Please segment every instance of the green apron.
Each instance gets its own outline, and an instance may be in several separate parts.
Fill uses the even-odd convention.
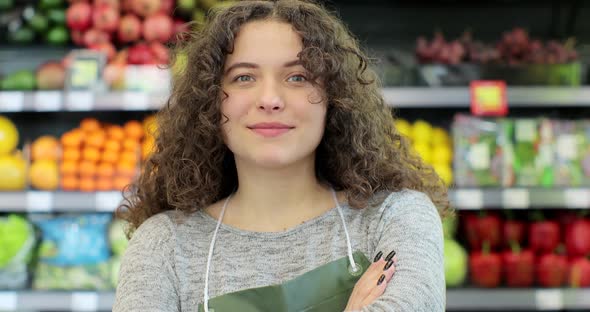
[[[208,299],[208,281],[210,264],[216,236],[224,214],[229,198],[225,202],[221,213],[211,242],[206,270],[204,298],[203,303],[199,305],[198,312],[205,312],[208,305],[209,312],[261,312],[265,311],[274,312],[343,312],[354,287],[356,283],[367,269],[371,263],[363,253],[358,251],[353,254],[349,236],[341,209],[334,191],[332,189],[332,194],[342,221],[346,238],[348,250],[348,256],[336,260],[316,268],[282,284],[242,290],[226,294],[214,298]]]

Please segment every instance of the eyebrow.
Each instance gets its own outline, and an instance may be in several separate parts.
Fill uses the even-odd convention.
[[[259,68],[259,65],[254,63],[243,62],[240,62],[233,64],[225,71],[224,75],[226,75],[236,68]],[[293,60],[285,63],[284,62],[283,67],[292,67],[302,65],[301,61],[297,59],[298,60]]]

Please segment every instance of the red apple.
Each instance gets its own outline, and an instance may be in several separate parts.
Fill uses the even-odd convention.
[[[154,56],[150,48],[147,44],[143,43],[139,43],[132,47],[128,49],[128,63],[137,65],[144,64],[150,64],[154,62]]]
[[[84,32],[77,30],[71,30],[71,37],[74,44],[80,46],[84,45]]]
[[[118,37],[119,41],[124,43],[136,41],[140,39],[141,33],[141,22],[139,18],[135,15],[132,14],[128,14],[122,17],[120,21],[118,33]]]
[[[171,17],[168,16],[161,13],[159,13],[152,16],[147,17],[144,22],[142,31],[143,33],[143,37],[148,41],[157,41],[165,43],[170,39],[173,33],[173,23]]]
[[[85,2],[76,2],[70,6],[67,10],[66,15],[67,24],[70,29],[74,30],[83,31],[91,27],[92,19],[92,9],[91,5]]]
[[[172,14],[174,9],[175,4],[175,0],[161,0],[161,2],[159,12],[169,16],[170,16],[174,15]]]
[[[144,17],[146,17],[154,14],[160,10],[161,5],[161,1],[159,0],[131,0],[131,6],[134,12],[138,15]]]
[[[100,30],[94,28],[89,30],[84,33],[83,38],[84,44],[88,47],[92,45],[109,42],[110,40],[110,35],[107,33]]]
[[[118,9],[120,4],[119,1],[120,0],[94,0],[94,7],[98,7],[103,5],[107,5]]]
[[[161,43],[159,42],[153,42],[149,45],[153,55],[154,55],[156,60],[158,64],[168,64],[169,62],[169,53],[168,48]]]
[[[66,71],[63,65],[59,62],[51,61],[44,64],[37,68],[36,75],[37,85],[38,89],[43,90],[60,90],[64,88],[64,84],[66,75]]]
[[[93,14],[93,18],[94,28],[110,33],[117,30],[119,22],[119,12],[117,8],[107,5],[102,5],[95,8]]]

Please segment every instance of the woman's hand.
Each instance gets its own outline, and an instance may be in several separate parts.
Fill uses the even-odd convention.
[[[384,293],[387,285],[395,272],[395,266],[397,262],[397,258],[395,255],[395,251],[392,251],[383,259],[383,253],[379,252],[376,256],[374,261],[357,282],[353,290],[346,307],[345,312],[350,312],[357,311],[370,304]]]

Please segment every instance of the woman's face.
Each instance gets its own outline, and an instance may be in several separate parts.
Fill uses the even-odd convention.
[[[227,56],[222,79],[222,87],[228,96],[221,104],[221,111],[229,120],[221,125],[225,142],[233,153],[237,162],[269,168],[280,168],[303,162],[313,162],[316,149],[324,133],[325,119],[327,106],[324,99],[324,91],[307,80],[308,75],[304,67],[299,64],[298,54],[302,49],[302,39],[292,28],[290,24],[270,20],[250,22],[242,26],[235,39],[233,53]]]

